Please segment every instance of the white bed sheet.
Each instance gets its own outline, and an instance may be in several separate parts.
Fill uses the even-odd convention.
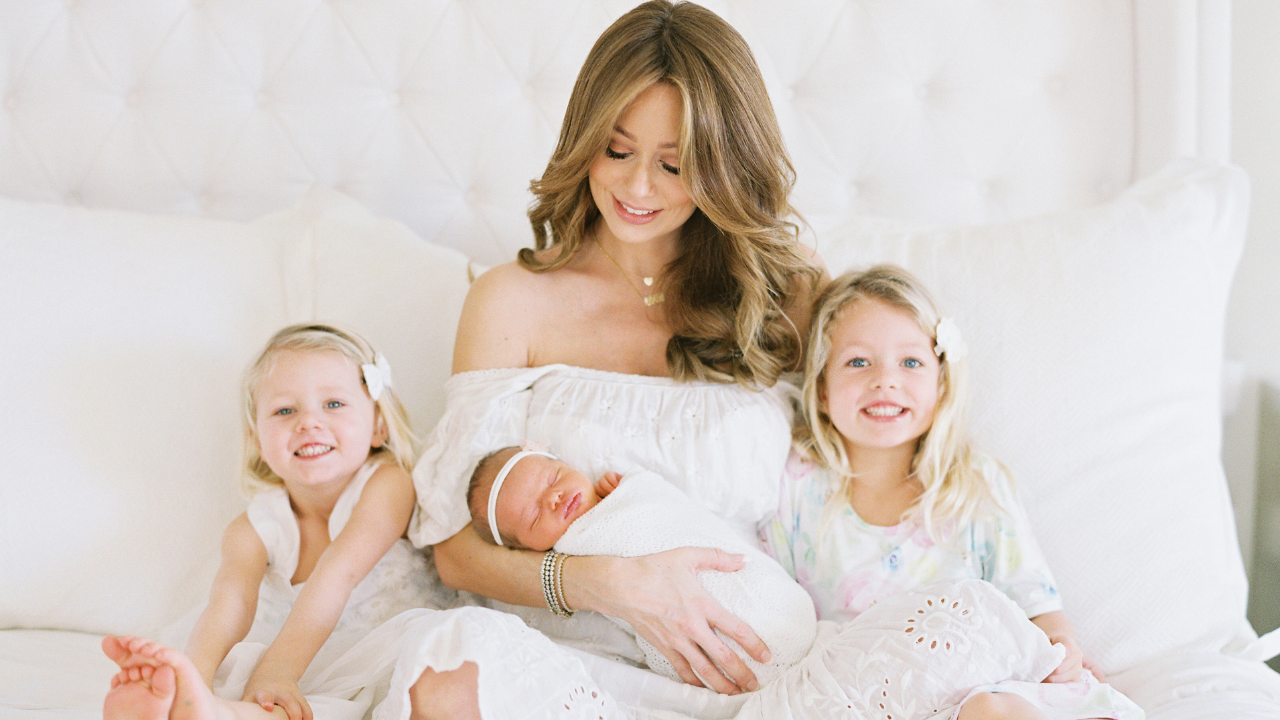
[[[0,632],[0,690],[0,706],[3,710],[3,720],[99,720],[102,716],[102,703],[108,689],[110,680],[117,668],[103,653],[100,647],[102,636],[88,633],[41,630],[5,630]]]

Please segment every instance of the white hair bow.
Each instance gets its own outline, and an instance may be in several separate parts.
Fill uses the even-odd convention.
[[[390,364],[382,353],[375,353],[374,363],[361,365],[363,377],[370,396],[375,401],[379,399],[384,388],[392,387]]]
[[[937,356],[941,358],[945,355],[946,361],[953,362],[961,360],[968,354],[968,348],[964,341],[958,326],[951,317],[942,317],[934,328],[936,337],[934,351]]]

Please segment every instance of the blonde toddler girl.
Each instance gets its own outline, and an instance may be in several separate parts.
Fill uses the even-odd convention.
[[[389,675],[395,656],[384,647],[357,653],[351,648],[401,612],[431,604],[424,556],[403,539],[416,499],[411,474],[416,444],[404,409],[392,388],[388,360],[357,335],[328,325],[290,325],[275,335],[248,370],[243,383],[246,491],[254,491],[248,509],[229,524],[222,539],[222,560],[208,600],[187,641],[185,654],[137,637],[107,637],[103,651],[121,666],[104,705],[104,718],[227,717],[283,717],[310,720],[316,703],[325,706],[324,717],[362,717],[373,700],[370,689],[379,673]]]

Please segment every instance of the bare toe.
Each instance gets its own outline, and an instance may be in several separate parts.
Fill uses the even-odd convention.
[[[157,696],[173,698],[177,689],[176,678],[176,674],[172,666],[167,665],[163,665],[156,668],[151,679],[151,684],[152,690]]]
[[[122,638],[114,636],[108,636],[103,638],[101,645],[103,652],[114,662],[121,665],[128,657],[130,652],[125,646]]]

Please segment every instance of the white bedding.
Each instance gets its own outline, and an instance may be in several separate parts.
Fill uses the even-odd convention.
[[[454,332],[471,269],[508,260],[529,241],[527,183],[545,167],[573,78],[591,42],[631,1],[509,3],[502,0],[71,1],[0,2],[0,397],[0,717],[39,720],[97,717],[111,667],[96,649],[99,632],[154,633],[202,599],[212,576],[220,531],[245,502],[235,491],[238,373],[275,328],[310,318],[354,326],[390,357],[417,429],[426,436],[441,414]],[[1085,648],[1153,720],[1280,717],[1280,677],[1263,666],[1244,619],[1246,585],[1220,458],[1223,309],[1241,246],[1249,183],[1229,160],[1230,4],[1227,0],[1044,0],[1038,3],[845,0],[708,0],[747,37],[760,63],[798,174],[795,203],[833,272],[855,263],[897,259],[923,277],[961,320],[973,350],[979,436],[986,448],[1009,464]],[[448,533],[453,520],[414,532]]]
[[[118,669],[102,652],[100,645],[102,637],[98,634],[50,630],[6,630],[0,633],[0,713],[7,720],[102,720],[102,701],[108,687],[103,681],[109,679]]]

